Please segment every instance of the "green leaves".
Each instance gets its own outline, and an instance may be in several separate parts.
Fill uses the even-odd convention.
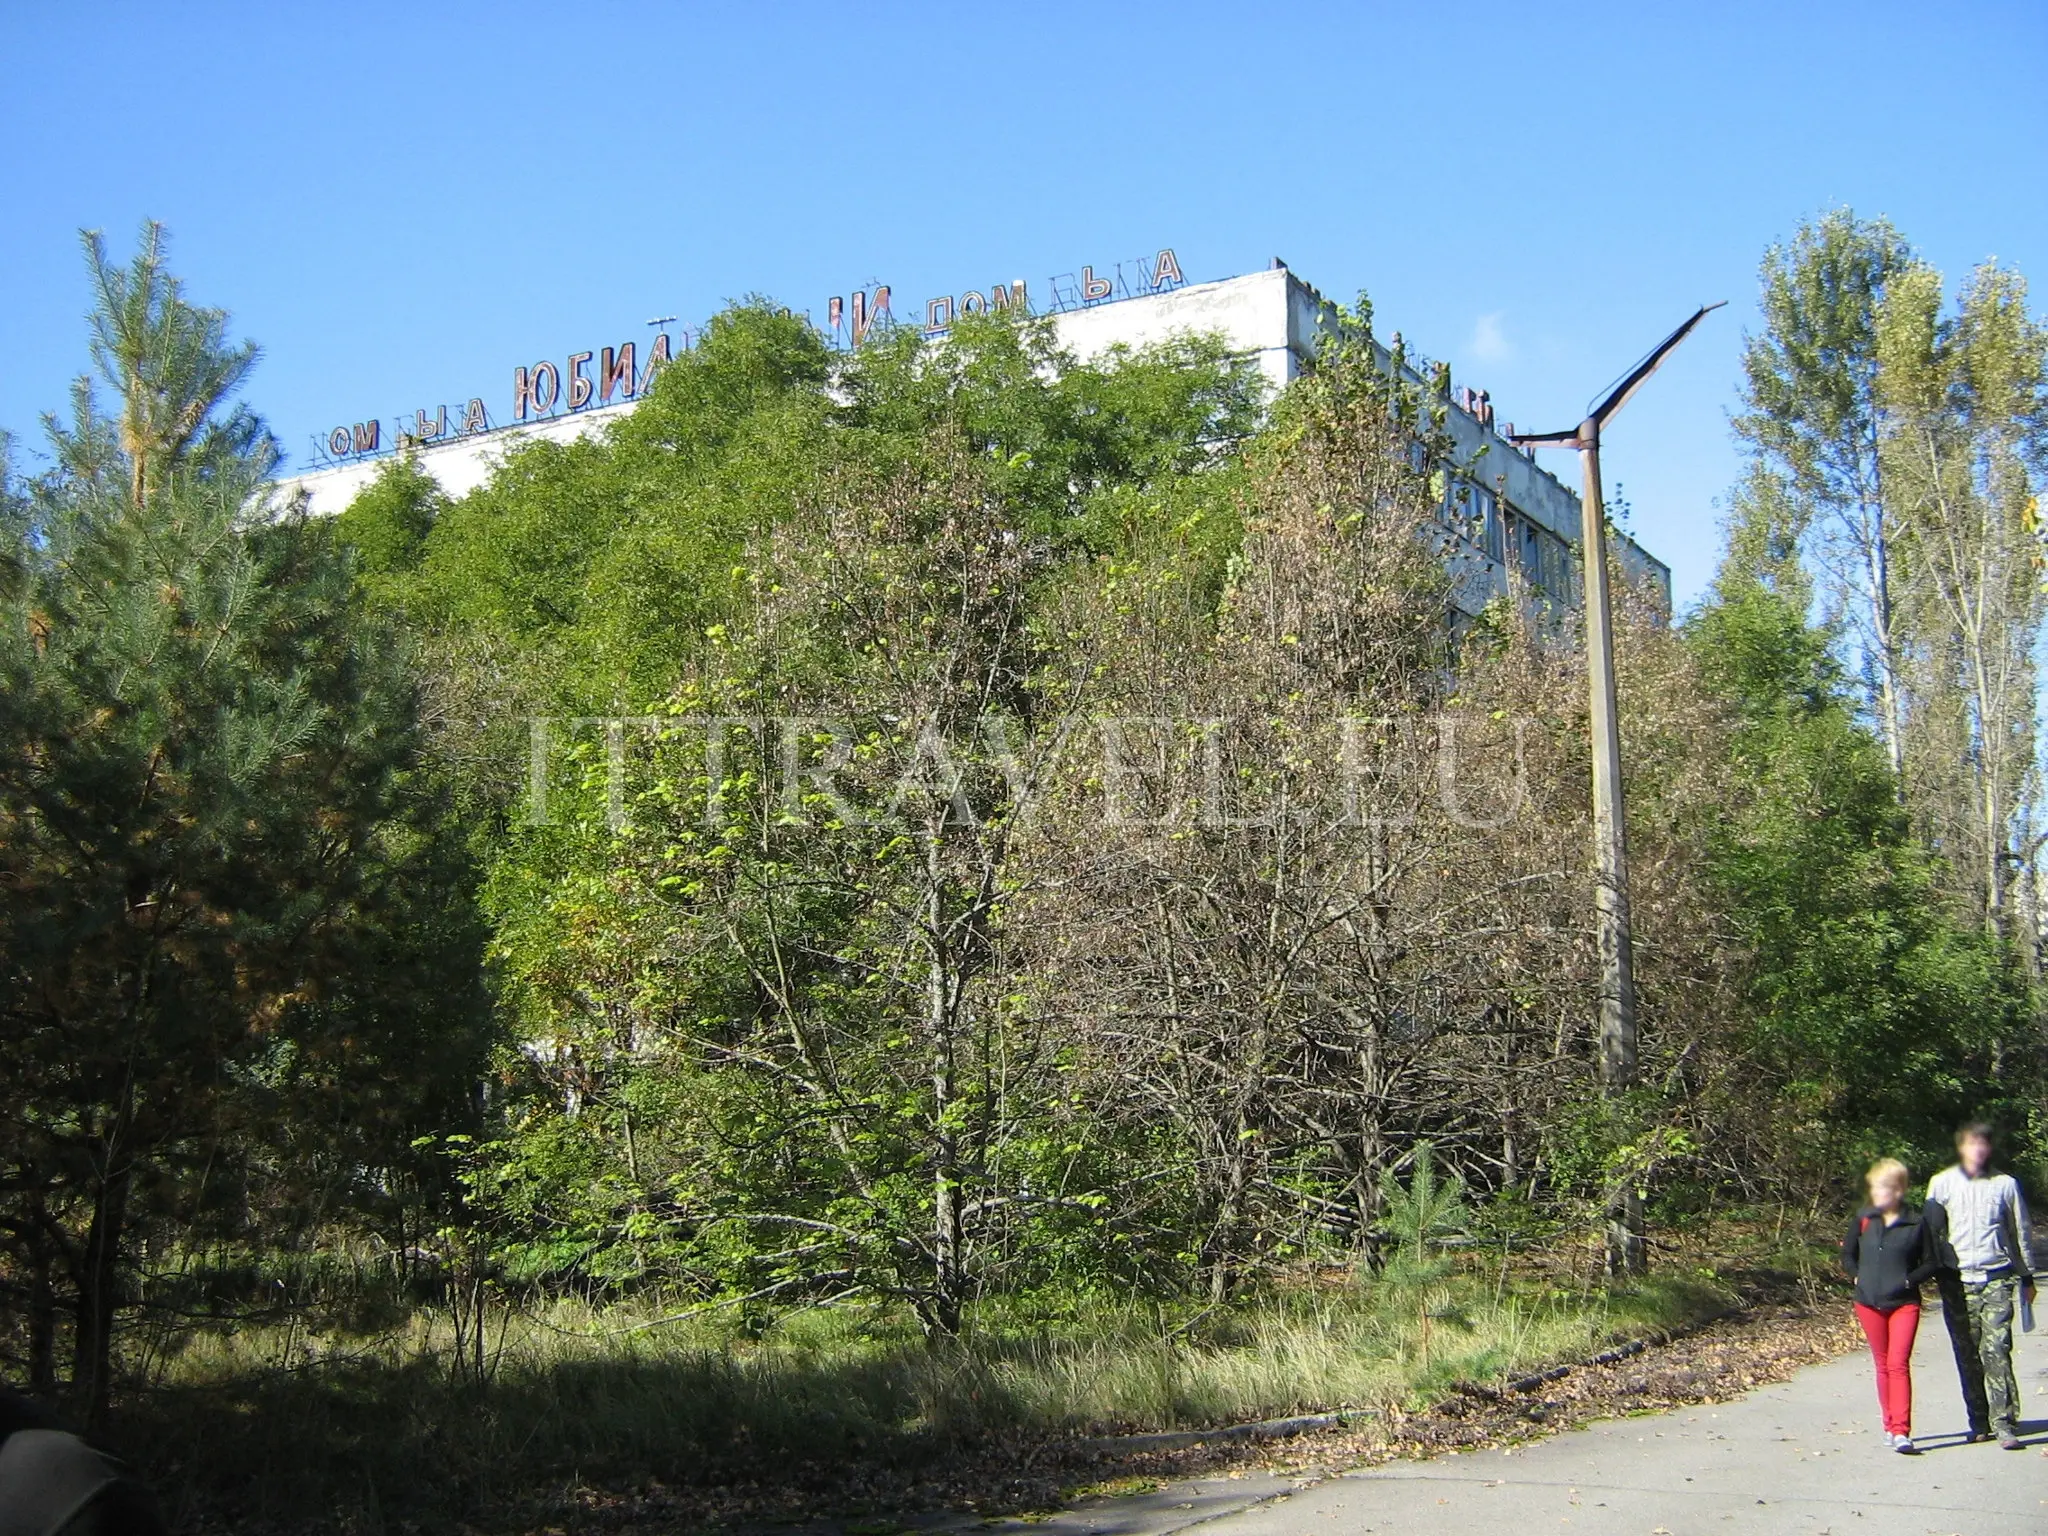
[[[138,1234],[296,1241],[310,1224],[370,1216],[411,1173],[420,1123],[460,1124],[483,1050],[479,943],[463,861],[419,752],[414,689],[389,626],[367,615],[332,531],[293,514],[251,519],[275,453],[257,423],[225,403],[256,354],[226,345],[223,313],[192,308],[163,267],[161,233],[152,226],[132,267],[115,271],[92,239],[96,359],[124,404],[111,438],[86,390],[70,427],[54,428],[58,466],[34,487],[16,580],[0,598],[0,1051],[11,1064],[0,1093],[10,1164],[0,1226],[79,1280],[78,1391],[90,1401],[104,1394],[112,1324]]]
[[[1904,238],[1886,220],[1863,221],[1844,208],[1802,226],[1789,245],[1772,247],[1763,263],[1761,304],[1764,326],[1745,346],[1746,409],[1736,420],[1736,430],[1789,475],[1801,496],[1830,507],[1849,507],[1877,496],[1875,375],[1877,366],[1876,314],[1889,283],[1916,260]]]
[[[1208,340],[1087,366],[1053,351],[1049,326],[963,323],[943,346],[903,331],[839,357],[787,311],[754,300],[721,314],[636,411],[602,440],[515,452],[488,486],[438,507],[397,467],[341,519],[363,566],[418,627],[431,701],[470,800],[506,818],[484,841],[501,1011],[528,1051],[515,1061],[503,1224],[559,1261],[613,1285],[658,1276],[742,1292],[813,1272],[952,1309],[982,1262],[1032,1265],[1023,1179],[1062,1190],[1059,1223],[1092,1225],[1067,1142],[1041,1124],[1035,1046],[1010,1030],[1017,1011],[980,994],[1013,883],[1004,877],[1009,782],[964,758],[986,719],[1028,739],[1040,607],[1052,585],[1095,553],[1167,552],[1214,598],[1237,528],[1232,451],[1252,425],[1256,374]],[[535,760],[547,794],[518,811]],[[601,719],[635,715],[613,746]],[[520,715],[549,717],[541,738],[527,736]],[[630,1147],[638,1178],[615,1177]]]
[[[1752,792],[1722,831],[1720,863],[1753,964],[1757,1042],[1801,1102],[1811,1140],[1900,1137],[1939,1147],[1938,1123],[1995,1094],[1993,1068],[2023,1038],[2039,1051],[2027,950],[2040,947],[2022,906],[2038,820],[2037,659],[2045,617],[2036,481],[2048,459],[2048,334],[2028,313],[2024,280],[1993,264],[1978,269],[1948,308],[1942,281],[1889,225],[1837,211],[1809,224],[1763,263],[1763,329],[1746,348],[1747,410],[1735,423],[1758,457],[1738,496],[1717,597],[1692,628],[1744,721],[1733,745]],[[1816,599],[1828,631],[1806,628]],[[1890,1080],[1871,1061],[1897,1064]]]
[[[1830,1167],[1858,1137],[1883,1133],[1938,1147],[1944,1124],[1964,1110],[1931,1073],[1936,1061],[1960,1068],[1978,1052],[2000,1009],[1996,952],[1943,911],[1928,859],[1915,843],[1880,744],[1855,718],[1824,640],[1785,597],[1763,587],[1731,585],[1687,627],[1708,676],[1740,713],[1734,742],[1738,798],[1727,806],[1714,842],[1715,868],[1735,936],[1746,954],[1750,1006],[1744,1025],[1751,1046],[1788,1093],[1802,1101],[1801,1137],[1824,1123],[1825,1139],[1787,1152]]]
[[[402,603],[410,577],[416,572],[445,499],[433,477],[420,467],[415,454],[404,452],[386,461],[373,480],[334,520],[336,537],[355,552],[359,570],[377,597]]]
[[[120,403],[115,425],[118,454],[127,462],[129,500],[139,508],[174,472],[185,468],[203,477],[251,462],[266,473],[276,462],[276,447],[245,407],[225,408],[261,355],[254,344],[228,345],[226,311],[192,306],[166,265],[167,235],[161,223],[144,222],[136,255],[125,269],[110,265],[102,236],[95,230],[80,234],[96,299],[89,315],[92,356],[102,380],[114,390]],[[76,470],[105,452],[94,442],[96,417],[85,416],[69,433],[49,421],[61,458]]]

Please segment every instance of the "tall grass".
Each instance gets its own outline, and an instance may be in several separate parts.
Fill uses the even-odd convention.
[[[1040,1309],[1015,1300],[980,1304],[965,1338],[933,1347],[902,1311],[881,1307],[795,1313],[766,1326],[718,1313],[667,1322],[627,1307],[498,1308],[489,1319],[484,1381],[458,1361],[451,1317],[423,1309],[402,1326],[371,1337],[286,1323],[193,1332],[156,1357],[157,1384],[131,1401],[122,1438],[192,1525],[223,1517],[309,1528],[375,1528],[390,1520],[435,1521],[568,1487],[761,1483],[816,1490],[821,1499],[859,1483],[849,1468],[912,1469],[999,1440],[1208,1426],[1331,1408],[1368,1409],[1440,1396],[1456,1379],[1498,1380],[1712,1308],[1724,1298],[1705,1284],[1662,1281],[1625,1291],[1574,1291],[1467,1272],[1427,1283],[1309,1284],[1225,1311],[1172,1316],[1152,1307],[1096,1299]]]

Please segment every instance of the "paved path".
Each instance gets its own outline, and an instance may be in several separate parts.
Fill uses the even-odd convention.
[[[1921,1327],[1914,1362],[1919,1457],[1901,1457],[1884,1447],[1867,1352],[1844,1357],[1730,1403],[1602,1423],[1513,1449],[1455,1454],[1341,1476],[1299,1490],[1269,1477],[1214,1478],[1065,1512],[1034,1527],[1047,1536],[1164,1536],[1199,1525],[1204,1536],[1534,1536],[1555,1532],[1568,1536],[1682,1536],[1727,1532],[1843,1536],[2048,1536],[2048,1326],[2020,1338],[2017,1359],[2027,1449],[2011,1454],[1992,1444],[1962,1445],[1963,1413],[1940,1310],[1930,1307]]]

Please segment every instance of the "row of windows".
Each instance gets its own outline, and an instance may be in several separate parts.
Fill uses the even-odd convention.
[[[1503,501],[1492,490],[1464,478],[1451,477],[1441,505],[1444,521],[1457,534],[1492,561],[1512,565],[1519,575],[1552,597],[1565,602],[1572,601],[1576,590],[1575,561],[1571,547],[1555,534]]]
[[[1460,478],[1452,478],[1444,504],[1445,521],[1466,540],[1493,561],[1502,562],[1505,558],[1505,531],[1501,505],[1495,493],[1473,482]]]
[[[1515,563],[1523,578],[1554,598],[1569,605],[1576,600],[1579,584],[1573,550],[1565,541],[1525,516],[1516,515],[1511,519],[1515,545]]]

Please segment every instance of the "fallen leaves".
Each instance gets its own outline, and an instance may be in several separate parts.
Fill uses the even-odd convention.
[[[1082,1496],[1107,1496],[1201,1476],[1240,1477],[1255,1469],[1300,1478],[1460,1450],[1501,1448],[1592,1420],[1657,1412],[1686,1404],[1715,1404],[1862,1344],[1847,1310],[1774,1303],[1713,1324],[1700,1332],[1603,1365],[1583,1364],[1527,1393],[1459,1394],[1425,1412],[1390,1411],[1383,1417],[1274,1442],[1203,1443],[1173,1450],[1134,1450],[1020,1436],[985,1442],[926,1466],[815,1463],[753,1469],[754,1477],[694,1487],[578,1488],[506,1505],[490,1525],[495,1536],[540,1536],[549,1531],[642,1533],[829,1516],[859,1519],[867,1532],[895,1529],[896,1518],[943,1510],[1031,1518]]]

